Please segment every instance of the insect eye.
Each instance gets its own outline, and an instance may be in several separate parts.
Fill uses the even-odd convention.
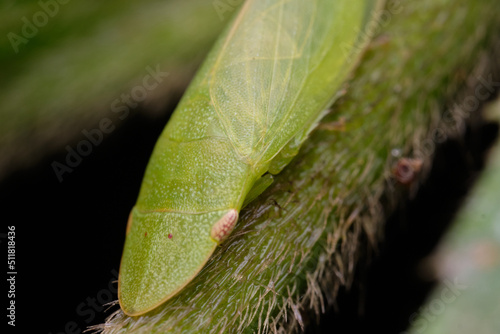
[[[211,234],[212,239],[220,243],[225,240],[232,231],[238,219],[238,213],[236,209],[232,209],[225,215],[212,227]]]

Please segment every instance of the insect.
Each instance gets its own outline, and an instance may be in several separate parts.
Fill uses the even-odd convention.
[[[152,310],[182,290],[201,270],[217,246],[228,237],[236,225],[240,209],[259,195],[272,183],[272,175],[280,172],[297,153],[302,143],[324,114],[324,110],[332,103],[335,94],[355,64],[368,39],[366,31],[378,12],[383,1],[353,0],[247,0],[218,40],[184,95],[158,141],[148,164],[137,202],[129,216],[126,239],[120,267],[118,296],[122,310],[129,316],[137,316]]]

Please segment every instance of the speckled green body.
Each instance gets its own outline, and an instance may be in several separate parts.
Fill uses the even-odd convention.
[[[202,268],[221,240],[213,237],[214,228],[229,215],[240,210],[249,192],[261,193],[267,184],[258,181],[265,173],[278,174],[297,152],[301,144],[332,102],[336,92],[351,70],[366,42],[367,25],[374,16],[374,11],[383,1],[347,0],[288,1],[258,0],[246,2],[218,41],[182,99],[156,146],[147,169],[137,203],[130,216],[119,279],[119,298],[122,309],[129,315],[139,315],[154,308],[181,290]]]

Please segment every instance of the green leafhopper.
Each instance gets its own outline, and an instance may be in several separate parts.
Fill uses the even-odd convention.
[[[203,267],[217,246],[227,238],[237,222],[240,209],[257,196],[272,183],[272,175],[280,172],[298,152],[299,148],[333,101],[334,95],[350,72],[366,42],[366,31],[382,1],[354,0],[247,0],[218,40],[184,95],[157,143],[147,168],[137,202],[130,215],[119,277],[119,299],[121,307],[126,314],[132,316],[140,315],[160,305],[184,288]]]

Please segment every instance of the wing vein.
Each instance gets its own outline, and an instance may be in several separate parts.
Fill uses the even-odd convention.
[[[293,101],[290,105],[285,115],[282,119],[287,119],[294,108],[297,101],[299,97],[301,92],[304,88],[307,76],[308,75],[303,75],[301,80],[300,87],[294,95]],[[308,36],[305,40],[303,47],[306,48],[306,41],[310,41],[311,35],[313,28],[312,26],[317,13],[317,6],[315,6],[315,11],[312,16],[308,29]],[[274,138],[270,140],[266,147],[263,150],[260,156],[261,157],[266,153],[267,149],[271,146],[274,141],[275,136]],[[285,123],[283,121],[276,130],[276,133],[280,133],[282,128],[283,128]],[[309,67],[310,64],[308,60],[307,64],[307,68],[304,72],[308,73],[312,70]],[[275,155],[279,153],[278,150]],[[310,48],[310,43],[309,46]]]
[[[269,87],[268,100],[266,114],[266,128],[269,129],[269,119],[271,103],[271,95],[273,91],[273,85],[275,80],[276,70],[277,65],[279,62],[278,58],[278,54],[280,43],[280,38],[282,26],[283,13],[283,9],[284,3],[282,3],[280,7],[279,15],[278,20],[278,29],[276,35],[275,44],[272,75],[271,76],[271,81]]]
[[[253,0],[247,0],[244,4],[234,22],[227,36],[215,62],[210,72],[209,85],[209,91],[210,99],[220,121],[224,132],[225,132],[234,151],[241,159],[245,158],[241,151],[236,147],[232,138],[233,134],[229,130],[230,126],[227,125],[227,120],[220,111],[220,107],[214,98],[213,85],[214,74],[219,67],[226,50],[229,44],[237,30],[240,26],[244,15],[247,11],[249,7]]]

